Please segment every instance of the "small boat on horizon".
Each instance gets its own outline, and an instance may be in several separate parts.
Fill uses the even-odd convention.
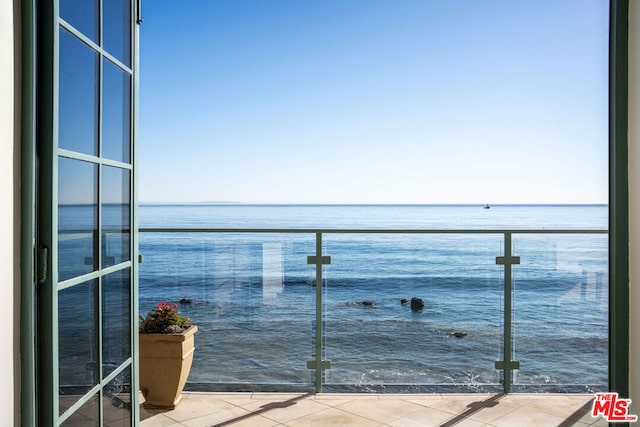
[[[484,209],[490,209],[490,205],[488,204],[487,203],[484,207]]]

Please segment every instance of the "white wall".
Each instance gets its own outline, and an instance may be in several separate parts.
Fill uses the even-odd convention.
[[[630,368],[629,372],[630,394],[632,401],[632,413],[640,416],[640,0],[631,0],[629,8],[629,190],[630,234],[629,238],[630,250],[630,340]]]
[[[15,164],[17,159],[14,142],[15,138],[14,89],[14,21],[13,1],[0,1],[0,198],[0,298],[1,303],[0,316],[0,325],[3,325],[4,344],[0,346],[0,415],[0,426],[14,426],[14,406],[19,399],[14,398],[16,375],[17,359],[16,354],[19,347],[16,330],[19,324],[14,319],[19,310],[19,300],[15,296],[14,288],[18,277],[15,269],[18,255],[14,256],[15,242],[13,237],[19,235],[14,232],[14,195],[15,175],[16,171]]]

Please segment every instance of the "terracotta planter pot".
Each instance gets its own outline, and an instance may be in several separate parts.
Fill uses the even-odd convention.
[[[173,409],[182,400],[182,391],[186,383],[191,367],[195,348],[194,343],[194,335],[198,330],[197,326],[191,326],[179,334],[139,334],[140,374],[140,388],[145,400],[143,407],[148,408],[158,408]]]

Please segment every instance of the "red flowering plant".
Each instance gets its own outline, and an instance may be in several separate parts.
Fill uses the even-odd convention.
[[[153,309],[149,311],[146,317],[140,316],[141,323],[138,332],[146,334],[163,334],[180,333],[189,326],[191,319],[180,315],[177,310],[178,304],[169,305],[166,301],[162,301]]]

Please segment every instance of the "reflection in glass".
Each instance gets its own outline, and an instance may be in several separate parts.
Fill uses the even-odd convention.
[[[130,269],[124,269],[110,274],[104,277],[102,283],[102,297],[103,323],[102,328],[103,350],[103,378],[112,372],[131,356],[131,309],[130,286]]]
[[[214,389],[223,389],[234,384],[243,389],[248,384],[293,384],[302,388],[311,387],[313,371],[305,367],[313,352],[313,331],[315,286],[312,288],[314,268],[306,264],[306,256],[315,252],[315,239],[307,235],[271,235],[200,233],[195,234],[157,233],[141,233],[141,252],[146,255],[140,270],[139,305],[141,314],[145,314],[164,298],[169,302],[178,302],[183,298],[193,300],[193,304],[180,304],[179,311],[202,329],[197,336],[197,355],[194,359],[189,379],[192,383],[205,383]]]
[[[109,53],[126,65],[130,67],[131,63],[131,2],[128,0],[111,0],[103,2],[104,24],[104,49]]]
[[[130,427],[132,422],[131,407],[131,381],[130,368],[127,368],[108,384],[104,388],[103,400],[104,416],[104,425],[112,427]]]
[[[94,271],[97,267],[97,166],[87,162],[60,157],[59,161],[58,206],[58,266],[59,282]]]
[[[96,281],[88,281],[62,290],[58,292],[59,387],[60,407],[61,412],[68,407],[89,391],[92,387],[98,383],[98,364],[97,341],[98,336],[96,324]]]
[[[98,55],[90,47],[62,28],[60,34],[59,102],[59,147],[65,149],[93,155],[97,155],[98,133]]]
[[[130,117],[131,79],[130,75],[109,61],[104,58],[103,77],[103,99],[102,103],[103,113],[102,118],[103,122],[102,135],[102,156],[111,159],[121,161],[126,163],[130,163]]]
[[[130,260],[130,170],[113,167],[103,166],[102,183],[102,240],[102,268],[107,267]]]
[[[94,42],[98,42],[97,38],[99,22],[99,17],[98,13],[99,7],[97,0],[60,0],[60,17],[70,24]]]
[[[96,394],[80,408],[61,424],[61,427],[99,427],[99,395]]]
[[[607,235],[533,235],[514,235],[513,244],[515,253],[529,261],[514,268],[513,303],[514,320],[512,325],[514,348],[521,365],[514,378],[514,384],[531,387],[543,384],[547,387],[556,387],[555,392],[574,392],[568,384],[587,384],[588,386],[577,391],[606,389],[608,378],[608,260],[607,253],[609,244]]]

